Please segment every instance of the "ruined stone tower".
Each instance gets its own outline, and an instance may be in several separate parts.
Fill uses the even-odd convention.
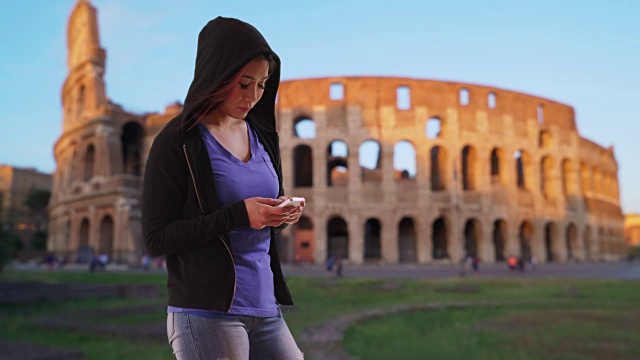
[[[78,0],[71,14],[68,25],[68,76],[62,87],[62,104],[63,108],[62,133],[54,148],[54,155],[57,162],[50,206],[49,250],[69,256],[70,260],[88,261],[91,252],[107,254],[117,261],[130,261],[141,248],[139,197],[142,171],[141,154],[144,136],[144,120],[142,116],[126,112],[107,98],[104,80],[106,53],[100,44],[96,11],[87,0]]]

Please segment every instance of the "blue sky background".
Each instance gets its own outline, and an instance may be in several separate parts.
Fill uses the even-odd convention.
[[[640,170],[637,160],[640,152],[640,0],[589,1],[567,0],[545,1],[480,1],[406,1],[244,1],[179,0],[92,0],[97,8],[102,46],[107,52],[106,84],[108,97],[133,112],[161,111],[171,102],[183,99],[192,78],[198,32],[207,21],[218,15],[236,17],[254,24],[266,37],[283,62],[283,79],[349,75],[375,75],[402,76],[483,84],[545,97],[574,106],[580,135],[605,146],[613,145],[618,160],[623,211],[640,213]],[[66,58],[66,24],[75,0],[23,0],[1,2],[0,13],[0,163],[52,172],[55,168],[53,145],[61,131],[61,87],[67,75]]]

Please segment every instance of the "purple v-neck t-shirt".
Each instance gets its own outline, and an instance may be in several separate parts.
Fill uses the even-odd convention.
[[[278,316],[279,308],[275,299],[273,274],[270,265],[270,227],[259,230],[248,227],[234,229],[229,232],[230,241],[236,273],[236,291],[229,314],[268,317]],[[229,205],[245,199],[254,197],[277,198],[279,187],[278,179],[269,156],[253,130],[247,124],[251,153],[251,158],[246,162],[241,161],[220,144],[202,123],[198,123],[199,130],[206,146],[212,166],[216,192],[221,205]],[[215,314],[225,316],[224,312],[195,309],[176,308],[170,306],[168,312],[187,312],[206,317],[220,317]]]

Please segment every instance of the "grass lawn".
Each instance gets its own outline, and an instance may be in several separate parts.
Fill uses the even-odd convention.
[[[489,279],[469,278],[446,280],[366,279],[305,278],[293,277],[288,280],[296,305],[282,310],[294,336],[299,337],[305,329],[340,316],[369,309],[402,304],[441,303],[460,301],[506,303],[502,305],[446,309],[389,315],[353,325],[347,332],[344,344],[349,353],[364,359],[597,359],[639,359],[640,353],[640,283],[629,281],[597,280],[564,280],[520,278],[508,279]],[[143,340],[97,334],[85,331],[52,329],[39,324],[40,319],[62,316],[72,318],[78,313],[86,323],[124,326],[143,325],[164,327],[166,298],[164,289],[165,275],[152,274],[45,272],[8,272],[0,274],[0,280],[56,282],[155,284],[163,290],[157,299],[100,298],[21,305],[1,306],[0,311],[0,340],[26,341],[82,350],[89,359],[173,359],[165,337]],[[157,311],[120,315],[98,316],[101,310],[157,306]]]

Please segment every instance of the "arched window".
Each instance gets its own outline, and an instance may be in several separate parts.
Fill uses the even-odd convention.
[[[84,159],[84,173],[83,180],[88,181],[94,176],[95,166],[95,149],[93,145],[89,145],[87,148]]]
[[[557,248],[557,226],[553,223],[548,223],[545,227],[545,242],[546,262],[553,262],[559,260]]]
[[[81,85],[79,89],[77,94],[76,105],[76,119],[80,119],[85,109],[85,96],[86,98],[85,91],[85,86]]]
[[[496,106],[496,95],[494,92],[490,92],[488,95],[487,102],[488,102],[488,106],[490,109],[494,109]]]
[[[416,153],[413,144],[408,141],[405,140],[397,142],[394,146],[394,167],[396,174],[396,180],[404,179],[411,180],[415,178],[416,172]]]
[[[328,146],[327,153],[327,185],[330,187],[337,186],[335,187],[347,186],[349,177],[348,154],[348,145],[343,141],[335,140]]]
[[[506,173],[503,169],[504,156],[504,152],[498,148],[494,148],[491,153],[491,177],[492,183],[497,183],[506,184]]]
[[[465,106],[469,105],[470,99],[470,93],[468,89],[464,88],[461,88],[459,92],[459,100],[461,105]]]
[[[293,149],[293,162],[294,184],[295,187],[309,187],[313,186],[313,162],[312,149],[307,145],[302,144],[297,146]]]
[[[514,153],[514,157],[516,162],[516,181],[518,188],[523,189],[528,189],[530,185],[529,177],[530,175],[530,158],[528,154],[521,150],[519,150]]]
[[[122,153],[123,171],[124,173],[138,176],[142,175],[142,162],[141,157],[144,138],[144,129],[136,122],[131,121],[125,124],[122,131],[121,140]]]
[[[476,151],[472,146],[468,145],[463,148],[462,153],[462,182],[464,190],[477,190],[476,168],[477,164]]]
[[[400,222],[398,226],[398,240],[399,262],[417,262],[416,233],[414,224],[413,219],[405,216]]]
[[[447,154],[445,149],[439,146],[434,146],[431,150],[431,187],[432,191],[442,191],[446,189],[446,174]]]
[[[382,177],[380,149],[381,149],[380,145],[377,141],[371,140],[366,140],[360,145],[359,152],[359,163],[361,171],[361,182],[373,182],[377,183],[382,182]]]
[[[493,236],[493,240],[495,255],[495,261],[498,262],[504,261],[506,259],[505,248],[507,241],[507,226],[505,220],[496,220],[494,223]]]
[[[479,257],[480,253],[479,250],[479,245],[481,242],[481,235],[480,222],[475,219],[470,219],[465,223],[464,235],[464,239],[465,257]]]
[[[379,220],[374,218],[366,220],[365,227],[365,239],[364,260],[381,260],[381,225]]]
[[[315,122],[311,119],[307,117],[302,116],[297,118],[294,122],[294,134],[297,138],[304,139],[314,139],[316,136],[316,126]]]
[[[539,147],[543,149],[550,149],[553,147],[552,144],[552,139],[551,135],[548,131],[544,130],[541,130],[539,134]]]
[[[537,109],[537,117],[539,125],[542,125],[544,122],[544,107],[542,104],[538,104]]]
[[[411,99],[410,88],[407,86],[398,86],[397,89],[396,93],[397,107],[398,110],[410,110],[411,106]]]
[[[106,254],[111,260],[113,257],[114,229],[114,224],[113,219],[109,216],[105,216],[102,220],[100,226],[100,233],[99,244],[98,248],[99,254]]]
[[[520,256],[526,260],[530,260],[532,255],[532,249],[531,245],[534,234],[534,227],[530,221],[524,221],[521,225],[519,230],[520,250]]]
[[[343,100],[344,98],[344,85],[341,83],[331,83],[329,89],[329,94],[330,100]]]
[[[551,198],[556,195],[554,178],[555,176],[554,162],[550,156],[544,156],[541,160],[541,177],[540,181],[542,194],[546,197]]]
[[[330,219],[327,224],[327,257],[332,257],[336,260],[349,258],[349,233],[347,224],[342,217],[337,216]]]
[[[449,258],[448,252],[447,229],[446,222],[444,217],[439,217],[433,224],[433,234],[432,239],[433,243],[432,248],[433,248],[433,252],[432,256],[434,260],[445,259]]]
[[[427,138],[429,139],[433,139],[440,138],[442,135],[442,121],[437,117],[432,117],[427,121],[425,130]]]

